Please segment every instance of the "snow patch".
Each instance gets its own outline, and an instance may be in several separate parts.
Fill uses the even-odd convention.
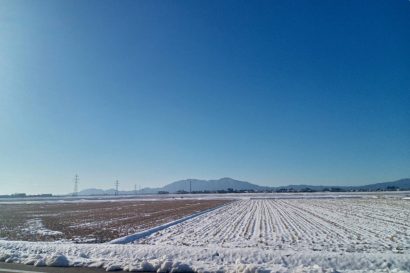
[[[41,219],[35,218],[36,219],[31,219],[26,222],[26,226],[28,227],[22,229],[22,232],[30,234],[37,234],[45,236],[51,236],[62,235],[63,233],[59,231],[55,231],[45,228],[43,224]]]
[[[65,267],[69,266],[69,262],[66,256],[57,254],[55,255],[50,256],[45,259],[45,263],[47,266],[56,267]]]
[[[257,248],[190,247],[182,246],[150,245],[127,245],[105,244],[95,245],[63,243],[0,241],[0,260],[8,260],[15,263],[23,263],[28,262],[37,266],[51,265],[56,266],[68,266],[101,267],[108,271],[121,270],[136,272],[197,272],[201,273],[212,272],[234,272],[253,273],[276,272],[284,273],[297,272],[387,272],[410,272],[410,262],[408,254],[381,253],[341,253],[306,251],[285,251],[265,250]],[[42,253],[34,255],[32,253]]]

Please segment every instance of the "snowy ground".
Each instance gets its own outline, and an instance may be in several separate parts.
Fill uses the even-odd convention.
[[[356,199],[319,200],[315,199],[305,200],[255,200],[239,201],[228,205],[211,214],[204,215],[154,234],[138,243],[158,245],[199,246],[199,247],[212,246],[227,248],[244,248],[255,247],[268,250],[292,250],[301,251],[305,250],[338,252],[397,253],[409,253],[410,243],[410,202],[398,200]]]
[[[134,236],[139,240],[123,245],[111,244],[33,243],[0,240],[0,261],[16,262],[39,265],[103,267],[110,270],[173,272],[193,271],[202,272],[375,272],[410,272],[410,201],[402,198],[364,198],[342,199],[266,199],[240,200],[209,212],[159,230],[146,233],[147,237]],[[129,237],[118,242],[130,242]]]
[[[228,200],[237,199],[264,198],[287,199],[312,199],[321,198],[319,199],[334,198],[396,198],[400,199],[405,198],[410,198],[410,191],[387,191],[385,192],[343,192],[337,193],[325,192],[303,193],[229,193],[219,194],[215,193],[209,194],[149,194],[139,195],[99,196],[80,196],[76,197],[70,196],[40,197],[35,198],[31,197],[19,198],[0,198],[0,204],[34,204],[73,203],[77,204],[82,203],[122,202],[135,201],[139,200],[144,201],[177,200],[206,200],[217,199]]]

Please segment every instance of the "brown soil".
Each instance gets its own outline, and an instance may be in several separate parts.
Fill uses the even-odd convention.
[[[61,203],[39,204],[0,204],[0,238],[5,238],[11,240],[46,241],[67,240],[78,242],[104,242],[178,219],[191,214],[224,204],[227,200],[161,200],[159,201],[118,201],[112,202],[108,201],[91,203]],[[39,218],[45,229],[62,232],[62,234],[56,235],[45,235],[29,229],[30,225],[28,221]]]

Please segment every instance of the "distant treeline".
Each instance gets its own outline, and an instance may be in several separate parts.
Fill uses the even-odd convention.
[[[0,195],[0,198],[17,198],[34,197],[51,197],[54,195],[50,194],[44,194],[32,195],[28,195],[25,193],[14,193],[16,194],[6,195]]]
[[[220,194],[229,193],[299,193],[322,192],[371,192],[378,191],[376,192],[389,191],[403,191],[409,189],[403,189],[394,186],[390,186],[385,188],[369,189],[350,189],[338,187],[327,187],[319,190],[310,188],[308,187],[299,189],[291,188],[293,187],[287,188],[272,189],[260,190],[255,190],[251,189],[247,190],[237,190],[229,188],[225,190],[205,191],[195,191],[189,192],[184,190],[180,190],[174,193],[179,194],[207,194],[222,193]],[[166,191],[158,191],[158,194],[170,194],[170,192]]]

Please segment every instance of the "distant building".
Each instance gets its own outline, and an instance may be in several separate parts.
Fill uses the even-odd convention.
[[[22,197],[26,197],[27,196],[26,193],[15,193],[10,196],[12,197],[18,197],[16,198]]]

